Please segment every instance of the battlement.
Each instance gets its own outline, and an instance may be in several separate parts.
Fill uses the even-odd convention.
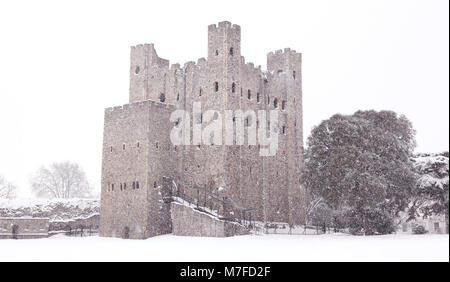
[[[127,111],[132,110],[138,108],[150,107],[151,109],[152,107],[159,108],[164,108],[174,110],[176,109],[175,105],[167,103],[163,103],[158,101],[148,100],[144,100],[146,101],[142,101],[131,103],[125,104],[123,105],[105,108],[105,113],[117,112],[122,111]]]
[[[270,72],[283,72],[290,71],[295,69],[299,70],[301,63],[301,53],[296,52],[296,51],[289,48],[285,48],[284,50],[277,50],[274,52],[269,52],[267,55],[267,70]]]
[[[226,21],[221,21],[223,22],[219,22],[218,25],[214,24],[209,25],[208,27],[208,31],[212,31],[220,29],[231,29],[240,32],[241,28],[239,25],[235,24],[231,24],[230,22]]]
[[[169,67],[169,60],[161,58],[158,56],[155,48],[153,43],[149,43],[151,44],[139,44],[131,47],[131,57],[139,57],[142,59],[147,58],[149,65],[156,65],[162,67]]]
[[[274,51],[268,53],[267,56],[270,57],[281,55],[292,54],[301,54],[296,52],[296,51],[289,48],[283,48],[285,49],[281,49]]]

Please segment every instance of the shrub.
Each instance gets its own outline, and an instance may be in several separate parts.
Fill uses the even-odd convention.
[[[425,227],[421,225],[417,225],[415,226],[414,226],[412,230],[414,234],[426,234],[428,232],[425,228]]]

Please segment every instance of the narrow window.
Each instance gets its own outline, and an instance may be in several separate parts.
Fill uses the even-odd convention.
[[[161,93],[159,97],[160,102],[165,102],[165,94],[163,93]]]
[[[215,92],[218,92],[219,90],[219,83],[217,82],[214,83]]]
[[[156,148],[159,148],[159,143],[157,141],[155,144]]]
[[[268,106],[270,103],[270,97],[268,95],[267,102]]]
[[[252,90],[248,89],[248,100],[251,100],[251,91]]]
[[[282,110],[285,110],[286,105],[286,101],[284,99],[282,102]]]
[[[235,93],[235,86],[236,86],[234,82],[232,84],[232,93]]]
[[[114,191],[114,184],[111,184],[111,191]]]
[[[137,142],[137,148],[140,148],[140,142]]]
[[[282,132],[285,136],[286,134],[286,126],[283,126],[282,128]]]
[[[110,152],[113,152],[113,148],[114,147],[110,146]]]
[[[136,181],[136,189],[139,189],[139,183],[140,182]]]
[[[250,126],[252,121],[251,116],[247,116],[245,120],[245,124],[247,127]]]
[[[126,149],[126,145],[124,143],[122,148],[123,148],[124,151]]]
[[[202,114],[197,114],[196,118],[196,122],[197,124],[201,124],[202,122]]]
[[[157,182],[155,181],[153,186],[154,186],[155,189],[157,186]]]
[[[123,186],[124,190],[126,190],[126,183],[124,183]]]
[[[180,98],[180,94],[178,93],[177,93],[177,100],[178,102]]]
[[[257,103],[261,102],[260,101],[260,94],[261,93],[257,92]]]
[[[135,182],[133,180],[132,185],[132,189],[135,190]]]
[[[139,75],[140,69],[140,67],[138,66],[136,66],[135,71],[136,76],[138,73]]]
[[[216,50],[215,53],[216,56],[220,55],[219,54],[218,50]]]
[[[199,96],[202,96],[202,88],[200,88],[199,91]]]
[[[233,48],[232,46],[229,50],[229,53],[232,57],[234,52]]]
[[[278,101],[275,97],[274,102],[274,108],[278,108]]]
[[[120,190],[122,191],[123,190],[123,186],[121,182],[120,184]]]
[[[296,71],[294,69],[293,74],[293,78],[296,79]]]

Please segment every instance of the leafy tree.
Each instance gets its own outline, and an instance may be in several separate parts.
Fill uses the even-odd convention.
[[[54,163],[47,167],[42,166],[32,178],[31,183],[32,188],[38,197],[59,198],[89,197],[92,192],[92,187],[89,183],[83,169],[78,164],[69,162],[63,162],[59,163]]]
[[[419,154],[413,158],[414,167],[419,176],[417,183],[413,192],[414,196],[409,212],[410,219],[420,216],[427,217],[431,215],[444,215],[446,219],[447,231],[448,232],[449,199],[449,152],[444,152],[439,154]]]
[[[386,221],[378,222],[371,219],[374,214],[394,216],[407,207],[412,189],[415,182],[415,176],[410,158],[415,146],[414,137],[415,133],[409,120],[391,111],[359,111],[351,115],[345,115],[337,114],[322,122],[314,128],[307,142],[307,149],[305,153],[305,168],[303,178],[303,183],[313,198],[322,197],[330,208],[337,210],[345,210],[354,216],[349,219],[361,219],[348,223],[358,226],[366,234],[374,230],[378,233],[385,232],[389,233],[391,229],[374,226],[379,224],[384,225]]]
[[[18,189],[15,185],[8,181],[3,177],[0,174],[0,198],[3,198],[10,199],[15,197]]]

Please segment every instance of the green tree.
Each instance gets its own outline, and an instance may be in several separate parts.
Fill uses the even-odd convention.
[[[377,224],[385,225],[387,221],[372,220],[374,214],[393,217],[408,206],[412,188],[415,182],[415,176],[410,158],[415,146],[414,137],[415,133],[409,120],[391,111],[359,111],[352,115],[343,115],[337,114],[322,122],[314,128],[307,142],[307,148],[305,154],[305,168],[303,178],[303,183],[313,198],[322,197],[330,208],[337,210],[344,210],[353,216],[348,219],[354,230],[361,230],[363,234],[390,232],[391,228],[377,228]]]

